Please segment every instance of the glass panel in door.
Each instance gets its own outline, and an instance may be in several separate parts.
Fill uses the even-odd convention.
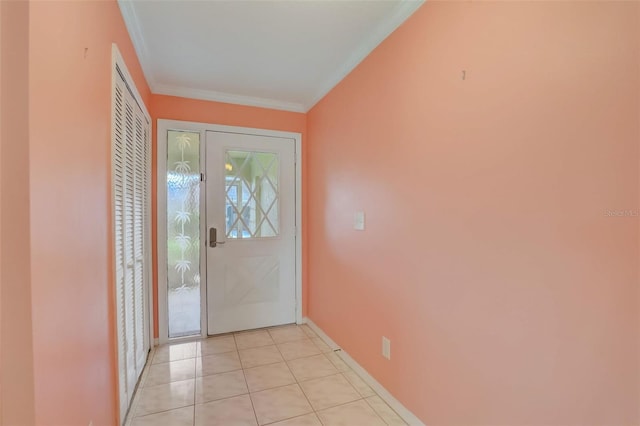
[[[278,236],[279,224],[279,198],[278,189],[279,167],[279,158],[277,153],[230,150],[225,151],[225,215],[226,237],[233,239],[262,238]]]
[[[200,298],[200,201],[199,197],[200,185],[200,134],[186,131],[168,131],[167,168],[167,251],[168,329],[170,338],[201,334]]]

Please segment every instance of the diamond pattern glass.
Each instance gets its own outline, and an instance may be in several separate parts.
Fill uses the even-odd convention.
[[[275,153],[248,151],[230,151],[225,152],[225,184],[226,200],[225,217],[227,238],[238,239],[277,237],[279,233],[279,195],[278,190],[279,168],[279,155]]]

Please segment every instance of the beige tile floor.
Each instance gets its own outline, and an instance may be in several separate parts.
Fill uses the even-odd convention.
[[[350,426],[405,425],[400,417],[307,326],[284,326],[213,337],[199,341],[161,346],[154,350],[150,364],[146,367],[127,422],[131,426],[214,426],[259,425],[304,426]]]

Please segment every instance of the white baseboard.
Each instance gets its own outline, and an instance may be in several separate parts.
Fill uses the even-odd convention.
[[[302,322],[310,327],[338,356],[372,388],[404,421],[411,426],[425,426],[423,422],[402,404],[346,352],[342,349],[321,329],[310,319],[305,317]]]

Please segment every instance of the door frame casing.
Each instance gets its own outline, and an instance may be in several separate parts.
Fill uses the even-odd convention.
[[[166,244],[160,243],[167,240],[167,200],[166,183],[167,163],[167,131],[171,130],[188,131],[200,134],[200,159],[201,173],[205,172],[204,165],[206,137],[206,131],[233,133],[293,139],[295,144],[295,222],[296,226],[295,245],[295,299],[296,323],[301,325],[303,321],[302,312],[302,237],[302,133],[204,123],[162,119],[157,119],[157,126],[157,234],[157,268],[158,286],[152,290],[158,294],[158,327],[159,333],[158,340],[159,344],[208,336],[207,312],[206,307],[206,279],[201,280],[201,334],[199,335],[169,339],[168,330],[167,257],[167,249]],[[204,243],[206,235],[206,202],[205,185],[201,185],[200,190],[200,228],[201,241],[200,262],[201,277],[206,277],[206,248]]]

